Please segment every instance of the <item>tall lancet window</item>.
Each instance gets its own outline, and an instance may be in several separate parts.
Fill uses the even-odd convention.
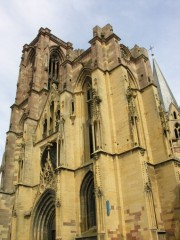
[[[56,113],[56,131],[60,130],[59,129],[60,119],[60,111],[59,109]]]
[[[90,77],[86,77],[85,82],[83,88],[84,96],[85,116],[84,136],[84,140],[86,152],[86,159],[92,158],[94,153],[96,151],[101,148],[102,144],[100,120],[100,104],[101,100],[98,94],[96,89],[92,87],[92,81]]]
[[[47,119],[45,119],[43,125],[43,138],[47,137]]]
[[[36,53],[34,49],[31,49],[31,50],[28,57],[28,62],[26,70],[27,68],[27,76],[29,83],[29,88],[31,89],[33,86],[33,76],[35,68],[35,55]]]
[[[48,85],[48,89],[50,89],[52,83],[55,83],[56,85],[58,84],[59,72],[59,63],[60,65],[59,57],[57,53],[53,52],[50,56],[49,63],[49,72],[48,70],[49,76]]]
[[[88,141],[90,157],[93,152],[93,124],[92,120],[93,114],[93,108],[92,103],[93,105],[92,98],[92,88],[91,79],[88,79],[88,81],[86,87],[86,101],[87,105],[86,112],[87,117],[88,133]]]
[[[52,134],[53,133],[54,123],[54,103],[52,100],[50,107],[50,127],[49,134]]]
[[[176,139],[180,138],[180,124],[178,123],[179,122],[175,123],[175,126],[174,131],[175,137]]]
[[[177,119],[177,115],[175,111],[173,113],[174,119]]]

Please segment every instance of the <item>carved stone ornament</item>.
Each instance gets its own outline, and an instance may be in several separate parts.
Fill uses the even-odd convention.
[[[168,120],[168,118],[164,110],[163,110],[161,102],[159,100],[159,114],[161,121],[161,123],[163,130],[168,131],[169,131]]]
[[[145,192],[149,192],[152,191],[151,186],[151,182],[148,172],[148,166],[146,161],[143,161],[142,165],[143,169],[141,170],[143,170],[144,182],[144,188]]]
[[[98,198],[101,198],[103,195],[102,191],[100,187],[99,186],[96,190],[96,194]]]
[[[56,129],[59,133],[59,136],[60,140],[63,140],[64,136],[64,128],[65,118],[64,120],[63,115],[61,115],[59,120],[58,118],[56,121]]]
[[[94,160],[98,160],[100,156],[100,153],[98,152],[94,153],[93,154],[93,158]]]
[[[128,101],[129,111],[131,116],[137,116],[137,112],[135,102],[136,94],[130,87],[129,85],[126,92],[126,96]]]
[[[60,199],[57,199],[56,202],[56,207],[59,208],[61,207],[61,204]]]
[[[141,148],[140,151],[140,152],[143,157],[145,153],[145,149]]]
[[[128,54],[126,52],[122,47],[121,50],[121,57],[127,59],[128,58]]]
[[[72,125],[74,125],[74,122],[76,117],[73,113],[72,115],[71,113],[70,118],[72,122]]]
[[[41,172],[40,177],[40,181],[39,192],[42,193],[45,189],[49,187],[55,189],[56,187],[56,183],[55,179],[56,175],[55,176],[54,170],[49,158],[47,158],[46,161],[45,165]]]
[[[131,60],[130,59],[130,56],[126,51],[124,48],[121,48],[120,52],[121,50],[121,58],[122,58],[127,61]]]
[[[136,98],[136,94],[134,90],[135,89],[132,89],[129,85],[126,91],[126,96],[129,101],[133,100],[131,99],[134,98],[135,99]]]
[[[100,106],[99,106],[102,100],[101,99],[97,93],[98,92],[94,89],[92,89],[92,107],[94,120],[95,118],[96,120],[99,119],[100,113]]]
[[[148,182],[146,182],[145,187],[145,192],[151,192],[152,191],[151,186]]]
[[[24,218],[30,218],[31,214],[31,211],[28,211],[24,212]]]
[[[17,213],[15,208],[13,206],[12,215],[12,216],[16,218],[17,217]]]

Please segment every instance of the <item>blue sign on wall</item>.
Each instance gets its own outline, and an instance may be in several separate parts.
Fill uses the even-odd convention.
[[[110,216],[110,212],[111,208],[109,200],[106,201],[106,206],[107,216]]]

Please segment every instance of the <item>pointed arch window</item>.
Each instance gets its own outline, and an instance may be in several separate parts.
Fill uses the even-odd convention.
[[[85,232],[91,229],[96,227],[96,207],[95,198],[94,181],[93,172],[88,172],[85,177],[82,183],[80,193],[81,211],[81,228],[82,232]]]
[[[50,146],[47,146],[43,152],[41,159],[41,168],[43,169],[45,166],[47,162],[48,159],[51,163],[54,170],[55,169],[57,165],[57,143],[55,142],[53,142],[48,145]]]
[[[92,117],[92,88],[90,84],[91,83],[88,83],[87,90],[87,104],[88,114],[88,118],[91,119]]]
[[[180,138],[180,124],[178,123],[179,122],[175,123],[175,126],[174,131],[175,137],[176,139]]]
[[[73,115],[75,111],[75,107],[74,100],[73,98],[71,101],[71,115]]]
[[[34,67],[35,61],[35,51],[36,50],[32,49],[29,55],[28,61],[31,67]]]
[[[51,53],[49,61],[49,68],[48,75],[49,73],[48,89],[50,89],[51,83],[55,83],[58,84],[59,72],[59,67],[60,63],[58,54],[56,52],[52,52],[54,53]]]
[[[90,154],[85,156],[88,161],[90,156],[90,159],[93,157],[94,152],[101,148],[102,144],[101,128],[100,121],[100,105],[101,100],[95,88],[92,88],[92,80],[90,77],[86,77],[85,82],[83,88],[84,95],[85,117],[86,122],[85,131],[85,141],[86,153]]]
[[[59,109],[56,113],[56,131],[60,130],[59,129],[60,117],[60,111]]]
[[[52,134],[53,133],[54,121],[54,101],[52,101],[50,107],[50,127],[49,134]]]
[[[43,137],[44,139],[47,135],[47,119],[45,119],[43,125]]]
[[[177,119],[177,115],[175,111],[173,113],[174,119]]]
[[[97,133],[100,133],[100,122],[98,121],[94,121],[94,144],[95,150],[98,150],[100,147],[100,141],[101,143],[100,139],[100,135]]]
[[[86,95],[87,111],[86,109],[87,115],[88,131],[89,148],[90,157],[91,159],[91,155],[93,152],[93,123],[92,119],[93,115],[93,108],[92,103],[93,105],[92,96],[92,82],[90,78],[87,80],[86,91]]]
[[[27,60],[27,76],[29,83],[29,89],[32,89],[33,85],[33,76],[35,68],[35,57],[36,53],[34,48],[32,48],[29,53]]]

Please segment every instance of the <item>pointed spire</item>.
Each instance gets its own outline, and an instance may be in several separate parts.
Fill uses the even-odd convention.
[[[153,74],[155,82],[156,86],[157,84],[158,92],[159,96],[165,111],[167,112],[169,111],[169,107],[171,103],[178,107],[177,103],[167,83],[165,78],[162,73],[155,59],[153,57]]]

